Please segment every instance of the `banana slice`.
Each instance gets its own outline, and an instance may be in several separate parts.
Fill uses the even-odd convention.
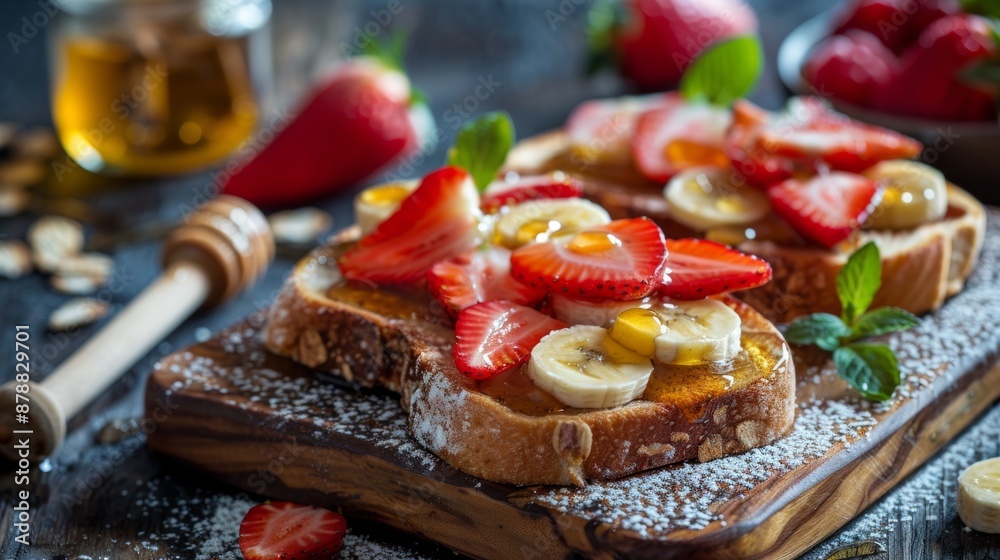
[[[653,356],[656,361],[665,364],[688,365],[733,359],[741,350],[741,320],[738,314],[723,302],[713,299],[665,302],[650,309],[659,320],[659,333],[656,332],[656,323],[636,314],[623,313],[612,327],[616,340],[626,347],[634,349],[644,343],[643,336],[652,336],[654,349]],[[624,320],[632,324],[618,326],[618,321]]]
[[[962,472],[959,478],[957,509],[961,519],[966,525],[975,530],[986,533],[1000,534],[1000,458],[995,458],[978,462],[971,465]]]
[[[641,397],[648,383],[653,367],[649,359],[621,347],[607,336],[607,331],[601,327],[586,325],[579,325],[549,333],[532,350],[527,371],[529,376],[538,387],[550,393],[568,406],[579,408],[606,408],[621,405]]]
[[[356,222],[360,227],[362,235],[366,235],[397,211],[402,201],[419,185],[417,180],[381,184],[370,187],[364,190],[355,197],[354,204]]]
[[[582,199],[544,199],[521,203],[500,214],[494,226],[494,243],[513,249],[534,242],[547,240],[550,236],[578,231],[586,228],[609,223],[611,219],[607,211],[595,203]]]
[[[947,191],[945,178],[941,172],[923,163],[907,160],[889,160],[880,163],[865,171],[864,175],[885,185],[882,200],[865,224],[865,228],[896,230],[913,228],[925,223],[942,219],[947,211]]]
[[[605,327],[609,327],[620,313],[630,308],[648,308],[655,302],[652,297],[629,301],[611,300],[592,301],[575,299],[555,294],[551,294],[550,299],[554,317],[570,325],[591,325]]]
[[[670,180],[664,190],[664,196],[668,203],[668,211],[673,219],[682,224],[699,231],[726,226],[747,225],[760,220],[767,216],[770,210],[770,204],[766,196],[762,192],[746,186],[739,187],[732,185],[730,179],[732,171],[716,167],[697,167],[680,172]]]

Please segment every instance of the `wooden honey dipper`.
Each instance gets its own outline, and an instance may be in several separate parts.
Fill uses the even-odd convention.
[[[67,420],[79,412],[197,309],[217,305],[250,286],[265,272],[274,256],[274,241],[267,221],[258,209],[242,199],[221,195],[194,212],[166,238],[162,254],[164,272],[101,330],[40,383],[28,382],[29,411],[27,423],[15,422],[15,406],[17,382],[13,381],[0,386],[0,454],[16,460],[18,451],[12,445],[13,440],[27,438],[30,442],[30,457],[46,456],[58,447],[65,437]],[[19,430],[32,430],[30,434],[15,433]]]

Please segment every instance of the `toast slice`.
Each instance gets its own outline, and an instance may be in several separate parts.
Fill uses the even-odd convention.
[[[497,482],[521,485],[548,484],[584,484],[589,480],[608,480],[687,459],[709,460],[768,444],[791,431],[795,409],[794,370],[789,350],[778,330],[749,306],[729,297],[723,300],[742,317],[742,352],[731,364],[665,368],[655,371],[642,399],[611,409],[571,409],[536,387],[521,369],[514,369],[488,381],[474,381],[457,370],[451,353],[455,334],[447,316],[422,296],[342,281],[336,259],[359,237],[356,226],[339,234],[301,261],[290,275],[270,311],[265,336],[268,349],[323,372],[338,375],[361,386],[386,388],[399,394],[402,407],[409,412],[409,431],[417,441],[461,471]]]
[[[733,241],[735,247],[768,260],[775,271],[772,281],[766,285],[739,293],[740,299],[749,303],[771,321],[786,322],[798,316],[817,312],[840,313],[840,304],[834,288],[836,275],[854,249],[870,241],[876,241],[882,258],[883,282],[873,305],[899,307],[918,314],[938,309],[948,296],[958,293],[975,266],[985,235],[986,213],[981,203],[959,187],[948,184],[948,212],[943,220],[925,224],[912,230],[897,232],[866,230],[853,237],[853,242],[831,250],[807,244],[781,224],[774,226],[773,241]],[[613,218],[647,216],[658,223],[668,238],[689,237],[701,234],[672,220],[662,191],[664,186],[649,181],[629,162],[594,163],[573,154],[568,136],[560,130],[528,138],[518,143],[510,153],[504,170],[527,174],[561,170],[584,180],[585,196],[606,208]]]

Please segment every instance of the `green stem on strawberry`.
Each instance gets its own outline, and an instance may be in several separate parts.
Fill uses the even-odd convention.
[[[869,242],[854,253],[838,274],[836,283],[838,296],[842,305],[842,313],[840,317],[826,313],[819,313],[797,318],[786,329],[785,336],[789,343],[801,345],[814,345],[833,353],[833,360],[840,376],[855,388],[867,399],[879,402],[888,400],[900,382],[898,360],[888,345],[860,342],[870,337],[909,329],[917,325],[920,319],[905,310],[892,307],[884,307],[868,311],[881,284],[881,261],[878,249],[874,242]]]

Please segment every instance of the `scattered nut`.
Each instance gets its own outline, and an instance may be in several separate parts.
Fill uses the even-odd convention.
[[[58,138],[52,130],[45,128],[34,128],[17,134],[12,143],[15,153],[19,156],[35,158],[49,159],[57,155],[60,149]]]
[[[89,295],[94,293],[106,284],[106,278],[82,275],[62,275],[56,274],[51,277],[50,283],[53,288],[62,293],[73,295]]]
[[[86,276],[96,277],[105,279],[110,275],[114,262],[110,256],[100,253],[85,253],[67,258],[59,262],[57,266],[56,272],[61,275]]]
[[[15,279],[31,272],[32,268],[31,256],[27,245],[18,240],[10,240],[6,241],[0,241],[0,275],[9,279]]]
[[[53,331],[69,330],[89,324],[105,316],[109,310],[109,305],[105,302],[90,298],[78,298],[67,301],[52,313],[49,318],[49,328]]]
[[[18,214],[27,208],[30,199],[28,193],[19,188],[13,187],[0,187],[0,217],[10,217]]]
[[[57,216],[46,216],[37,220],[28,231],[28,241],[33,251],[35,262],[39,269],[46,272],[55,272],[62,260],[79,255],[83,247],[84,241],[82,226],[76,221]]]
[[[317,238],[332,226],[332,218],[328,213],[315,207],[305,207],[299,209],[275,213],[268,218],[276,242],[288,244],[307,244],[315,242]]]
[[[18,185],[34,185],[42,182],[46,177],[48,173],[48,169],[45,163],[39,160],[27,159],[20,159],[0,163],[0,183],[4,183]]]

